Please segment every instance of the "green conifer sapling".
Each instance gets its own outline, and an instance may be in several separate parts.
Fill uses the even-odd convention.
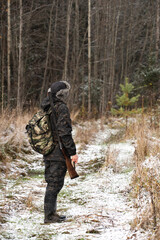
[[[142,112],[141,111],[140,107],[139,109],[131,108],[138,100],[140,95],[137,95],[133,97],[130,97],[131,92],[133,91],[134,87],[131,83],[128,83],[128,79],[126,76],[125,80],[125,84],[120,84],[120,87],[122,91],[122,95],[121,96],[117,95],[116,98],[117,105],[121,108],[117,109],[112,108],[111,110],[112,114],[116,115],[120,115],[126,118],[126,128],[127,126],[127,120],[129,116],[134,114]]]

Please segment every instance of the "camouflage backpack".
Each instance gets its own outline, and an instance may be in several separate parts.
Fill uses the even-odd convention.
[[[28,123],[26,126],[27,133],[28,135],[28,139],[31,146],[35,151],[41,154],[46,155],[50,153],[54,148],[53,139],[51,128],[50,120],[49,118],[52,111],[51,112],[51,108],[48,112],[44,112],[43,110],[37,112]]]

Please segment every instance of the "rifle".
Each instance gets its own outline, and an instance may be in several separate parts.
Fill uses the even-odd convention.
[[[65,158],[67,169],[71,179],[73,179],[79,177],[79,176],[75,169],[75,163],[72,164],[72,162],[71,158],[67,156],[63,147],[62,148],[61,150]]]
[[[51,97],[51,93],[49,90],[48,95],[49,93],[49,98],[52,110],[52,114],[54,123],[57,136],[60,149],[62,152],[64,156],[66,163],[67,169],[71,179],[73,179],[79,177],[79,176],[75,169],[75,163],[72,164],[71,158],[67,156],[66,152],[65,154],[65,149],[63,148],[61,140],[58,134],[58,131],[56,125],[56,121],[55,114],[54,105]],[[51,125],[52,127],[52,124]]]

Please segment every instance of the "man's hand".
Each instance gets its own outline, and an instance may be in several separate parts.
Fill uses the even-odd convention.
[[[78,155],[73,155],[75,156],[71,156],[71,159],[73,163],[77,163],[78,161]]]

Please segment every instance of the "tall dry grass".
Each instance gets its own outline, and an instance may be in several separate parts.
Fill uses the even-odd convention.
[[[21,148],[21,147],[24,143],[25,137],[25,127],[26,125],[33,115],[33,112],[27,113],[22,114],[20,115],[15,112],[11,112],[13,113],[8,113],[0,117],[0,132],[1,136],[0,141],[1,144],[7,144],[14,145],[17,149],[18,151],[18,147]]]
[[[31,153],[31,149],[28,142],[27,137],[25,133],[25,127],[28,122],[37,110],[33,110],[22,114],[18,114],[14,111],[10,112],[6,111],[3,115],[0,116],[0,182],[2,193],[1,192],[3,201],[1,202],[1,206],[3,210],[0,215],[0,222],[6,222],[6,215],[9,213],[5,210],[8,208],[8,201],[6,201],[8,190],[6,183],[7,178],[17,179],[20,176],[26,176],[27,172],[26,154]],[[26,206],[32,208],[33,208],[32,203],[32,196],[29,195],[26,201]]]
[[[109,168],[107,167],[113,168],[113,172],[118,172],[118,165],[116,160],[119,153],[119,151],[114,150],[116,149],[112,150],[111,151],[110,146],[107,150],[107,152],[105,158],[105,167]]]
[[[80,146],[79,150],[83,149],[90,141],[94,135],[98,132],[100,126],[99,126],[98,122],[97,122],[93,120],[89,121],[81,122],[76,126],[76,132],[74,138],[77,144],[81,145]]]
[[[18,154],[25,153],[23,154],[31,153],[31,149],[29,147],[28,141],[25,132],[25,127],[28,122],[31,118],[36,110],[32,110],[32,111],[26,113],[20,114],[18,114],[14,111],[10,112],[6,111],[0,118],[0,169],[0,173],[4,173],[7,177],[8,175],[11,171],[11,165],[12,161],[16,160]]]
[[[150,116],[146,115],[142,115],[141,117],[136,119],[135,121],[130,124],[127,130],[126,134],[126,138],[131,139],[131,138],[135,140],[135,158],[136,167],[134,175],[133,174],[132,185],[134,190],[133,194],[136,199],[137,204],[138,208],[138,213],[131,227],[138,228],[143,228],[144,230],[151,229],[153,234],[150,239],[160,239],[159,231],[160,225],[160,151],[159,126],[151,123]]]

